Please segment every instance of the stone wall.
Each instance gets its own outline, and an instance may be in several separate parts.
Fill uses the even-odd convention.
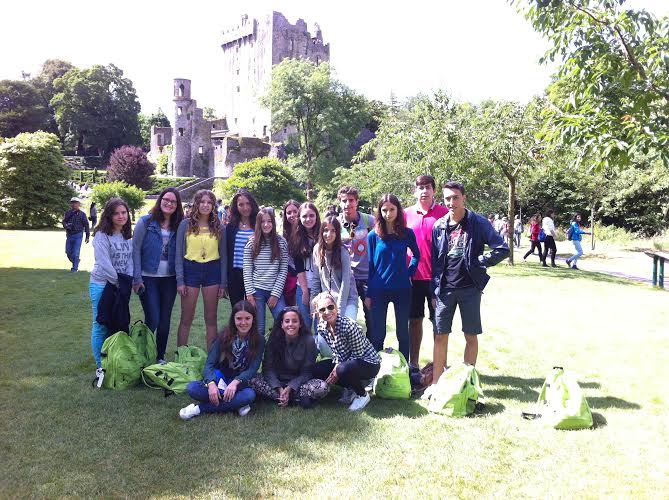
[[[165,152],[164,147],[172,144],[172,127],[160,127],[153,125],[151,127],[151,138],[150,157],[155,161],[159,155]]]
[[[263,142],[260,138],[246,137],[227,136],[216,146],[215,151],[216,177],[222,177],[226,178],[231,176],[235,165],[256,158],[264,158],[270,156],[272,149],[271,143]]]

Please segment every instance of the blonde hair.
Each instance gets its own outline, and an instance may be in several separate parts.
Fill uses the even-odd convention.
[[[321,292],[317,295],[314,298],[311,302],[312,307],[315,312],[317,309],[317,304],[322,300],[329,299],[337,306],[336,300],[334,298],[329,292],[325,291],[326,292]]]

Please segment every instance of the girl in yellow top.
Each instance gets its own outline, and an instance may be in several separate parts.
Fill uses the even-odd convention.
[[[207,351],[217,336],[217,308],[218,298],[227,297],[227,277],[225,232],[215,210],[216,199],[214,193],[208,190],[199,190],[194,197],[192,210],[190,216],[184,219],[177,230],[175,267],[177,283],[177,291],[181,297],[181,317],[177,335],[177,346],[187,345],[200,289],[202,290],[206,331]]]

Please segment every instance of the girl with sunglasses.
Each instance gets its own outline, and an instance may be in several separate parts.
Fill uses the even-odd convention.
[[[314,370],[314,377],[323,380],[330,385],[337,384],[345,389],[339,400],[340,403],[349,404],[349,411],[358,411],[364,408],[369,402],[370,398],[365,389],[368,380],[376,377],[380,368],[380,357],[357,323],[345,316],[340,315],[334,298],[326,292],[322,292],[315,297],[313,304],[319,318],[317,329],[318,334],[325,340],[332,352],[332,359],[327,359],[316,363]]]

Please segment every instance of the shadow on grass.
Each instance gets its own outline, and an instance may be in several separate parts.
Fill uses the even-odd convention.
[[[593,427],[591,428],[596,429],[605,427],[609,424],[608,423],[606,419],[602,414],[594,412],[592,412],[593,422]]]
[[[622,285],[633,286],[637,286],[642,282],[631,278],[613,276],[605,273],[579,270],[579,271],[569,269],[564,265],[560,265],[555,268],[550,267],[545,268],[538,264],[534,265],[530,264],[517,264],[513,266],[505,266],[498,271],[500,275],[511,277],[540,277],[549,279],[572,280],[583,280]]]
[[[512,376],[498,375],[500,376],[482,375],[480,377],[485,395],[496,399],[502,399],[513,400],[525,403],[535,402],[539,396],[539,392],[545,380],[540,378],[525,378]],[[597,382],[583,382],[579,381],[580,388],[597,389],[601,388],[601,384]]]
[[[600,396],[596,397],[587,397],[587,400],[592,409],[615,409],[636,410],[641,409],[641,405],[612,396]]]
[[[422,405],[416,399],[404,400],[386,400],[376,397],[372,397],[370,404],[365,408],[365,412],[371,417],[377,419],[381,419],[392,418],[398,416],[413,418],[427,416],[429,413],[426,407]]]
[[[497,402],[493,403],[487,402],[481,407],[476,409],[475,412],[468,416],[471,418],[484,417],[493,415],[501,413],[505,411],[506,407],[501,403]],[[484,392],[487,397],[487,394],[484,390]]]

